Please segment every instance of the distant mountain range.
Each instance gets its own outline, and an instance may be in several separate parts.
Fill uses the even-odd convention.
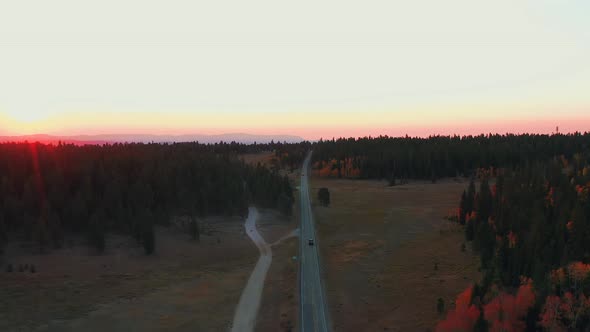
[[[201,143],[236,142],[247,144],[258,143],[280,142],[295,143],[305,141],[302,137],[290,135],[258,135],[239,133],[227,133],[229,134],[209,135],[156,135],[126,134],[120,135],[114,134],[59,136],[42,134],[32,135],[10,136],[0,136],[0,142],[8,142],[12,141],[20,142],[24,141],[35,142],[39,142],[47,144],[56,144],[60,141],[64,143],[80,145],[91,144],[99,144],[133,142],[149,143],[150,142],[164,143],[181,142],[192,142],[197,141]]]

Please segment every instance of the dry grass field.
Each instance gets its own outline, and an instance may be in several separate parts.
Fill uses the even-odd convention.
[[[158,228],[156,236],[156,255],[146,256],[134,240],[123,236],[109,235],[105,255],[93,255],[80,239],[63,249],[40,255],[13,242],[7,249],[4,262],[15,265],[35,264],[36,272],[5,272],[5,264],[0,272],[0,331],[25,330],[52,331],[162,331],[166,330],[189,331],[225,331],[229,329],[242,290],[258,257],[258,250],[244,232],[243,220],[239,218],[215,217],[202,221],[208,225],[198,244],[178,229]],[[280,282],[292,273],[287,259],[278,259],[291,255],[290,249],[296,241],[292,239],[285,246],[277,247],[276,261],[284,263],[270,268],[278,276],[268,279],[271,285],[268,297],[263,299],[267,306],[276,307],[284,306],[289,295],[278,293]],[[261,213],[264,223],[260,230],[272,234],[288,234],[295,225],[276,218],[273,211]],[[276,314],[287,322],[297,315],[287,308]],[[273,317],[261,317],[260,323],[279,326],[282,322]],[[297,282],[294,275],[293,286]]]
[[[448,308],[454,299],[471,281],[479,278],[477,258],[468,250],[462,253],[461,245],[464,241],[461,227],[444,219],[451,209],[457,206],[460,194],[467,184],[463,181],[445,180],[435,184],[423,182],[416,182],[394,187],[387,187],[384,181],[344,180],[313,178],[311,183],[315,218],[317,226],[325,277],[327,295],[334,331],[425,331],[433,328],[440,317],[436,310],[437,298],[443,298]],[[321,187],[329,188],[331,195],[331,207],[322,207],[317,204],[317,190]]]
[[[275,156],[273,152],[269,151],[267,152],[243,154],[242,154],[238,157],[246,163],[252,165],[256,165],[259,163],[264,166],[270,166],[274,157]]]
[[[273,247],[273,260],[266,279],[263,294],[261,307],[259,313],[255,331],[283,331],[285,332],[296,331],[295,327],[298,325],[298,289],[297,284],[298,266],[298,262],[291,258],[299,253],[298,247],[299,243],[297,238],[290,238]]]
[[[286,218],[276,211],[263,210],[258,222],[260,232],[266,242],[272,245],[273,255],[272,263],[267,275],[263,292],[261,305],[255,331],[277,331],[286,332],[295,331],[298,324],[298,274],[299,262],[292,257],[299,255],[299,241],[296,236],[299,223],[298,195],[296,191],[293,216]]]

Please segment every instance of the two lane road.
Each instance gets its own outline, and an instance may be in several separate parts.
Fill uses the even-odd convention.
[[[310,169],[311,151],[307,156],[304,162],[301,177],[300,196],[301,210],[300,263],[300,324],[302,332],[325,332],[330,331],[327,314],[327,309],[321,275],[319,256],[311,208],[309,192],[308,176]],[[310,238],[314,243],[314,245],[309,245]]]

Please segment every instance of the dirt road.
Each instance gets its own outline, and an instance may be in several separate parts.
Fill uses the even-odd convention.
[[[253,331],[261,300],[262,293],[266,276],[272,261],[272,251],[270,245],[266,243],[262,237],[258,232],[256,228],[256,221],[258,218],[258,212],[256,208],[250,206],[248,217],[245,224],[245,228],[248,235],[260,250],[260,257],[242,293],[235,313],[231,332],[248,332]]]

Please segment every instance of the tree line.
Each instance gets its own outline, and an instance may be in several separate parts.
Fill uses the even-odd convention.
[[[291,213],[293,198],[292,188],[287,178],[267,168],[245,165],[236,154],[267,148],[271,145],[213,144],[184,143],[170,144],[124,144],[75,146],[61,143],[56,146],[36,143],[2,143],[0,147],[0,241],[6,242],[10,236],[36,241],[42,249],[62,246],[67,232],[86,233],[90,243],[101,252],[105,246],[105,233],[112,231],[131,235],[144,245],[147,254],[153,252],[155,244],[154,224],[168,224],[172,216],[182,215],[201,216],[226,214],[245,216],[251,203],[270,208],[279,208],[285,213]]]
[[[516,135],[510,134],[503,135],[455,136],[433,136],[425,138],[415,137],[392,137],[386,136],[355,138],[343,138],[328,140],[321,140],[312,144],[314,167],[317,175],[326,176],[371,179],[387,179],[391,180],[412,178],[434,180],[444,177],[467,176],[471,175],[479,168],[512,168],[546,161],[557,155],[563,155],[569,158],[578,152],[587,150],[590,146],[590,133],[574,133],[549,135],[529,134]]]

